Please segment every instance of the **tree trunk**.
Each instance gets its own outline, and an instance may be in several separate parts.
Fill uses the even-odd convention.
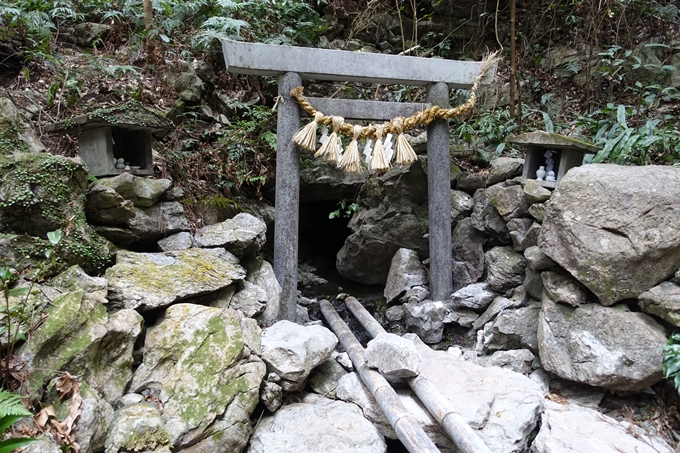
[[[151,0],[143,0],[143,16],[145,29],[147,33],[146,45],[148,54],[153,57],[155,50],[155,46],[152,38],[149,33],[153,30],[153,9]]]

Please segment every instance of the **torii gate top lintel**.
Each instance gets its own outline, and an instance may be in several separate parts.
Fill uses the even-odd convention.
[[[304,79],[390,84],[400,84],[414,86],[422,86],[442,82],[454,89],[458,88],[467,89],[471,87],[480,71],[482,62],[462,61],[371,53],[250,43],[228,40],[224,39],[222,43],[225,61],[228,71],[232,73],[266,76],[276,76],[289,72],[296,72]],[[494,71],[489,71],[482,84],[492,83]]]
[[[300,159],[298,147],[291,141],[300,126],[300,107],[290,95],[292,89],[302,84],[303,79],[428,86],[427,104],[415,104],[333,99],[308,99],[324,109],[333,109],[323,113],[357,119],[381,120],[410,115],[432,105],[448,109],[450,88],[471,89],[482,69],[483,63],[321,49],[271,45],[222,40],[223,50],[227,70],[234,73],[267,76],[279,76],[277,132],[274,251],[274,271],[281,288],[280,306],[275,306],[271,300],[259,321],[268,324],[282,318],[296,322],[297,294]],[[435,118],[427,127],[428,200],[431,298],[436,302],[449,298],[452,288],[450,166],[448,120]],[[483,85],[491,83],[496,68],[492,68],[482,80]]]

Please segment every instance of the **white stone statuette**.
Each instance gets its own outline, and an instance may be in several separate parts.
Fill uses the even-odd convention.
[[[538,170],[536,172],[536,180],[539,181],[543,181],[546,174],[546,170],[545,170],[544,166],[540,166]]]

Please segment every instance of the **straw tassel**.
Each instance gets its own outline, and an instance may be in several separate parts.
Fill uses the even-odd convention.
[[[364,170],[364,168],[361,162],[360,154],[358,148],[358,139],[363,131],[363,127],[359,125],[355,125],[353,129],[353,138],[348,146],[339,162],[338,167],[347,172],[360,173]]]
[[[381,126],[376,126],[376,142],[373,151],[371,161],[371,168],[372,172],[379,173],[386,172],[390,166],[383,146],[382,139],[382,135],[384,126],[380,125]]]
[[[338,132],[344,122],[344,118],[339,116],[331,116],[332,128],[332,133],[315,154],[314,157],[322,157],[327,161],[337,163],[341,152],[341,146],[338,140]]]
[[[316,131],[319,121],[324,117],[323,113],[317,111],[314,115],[312,122],[308,124],[299,130],[292,138],[293,142],[302,148],[313,152],[316,148]]]
[[[396,152],[395,163],[402,165],[411,164],[417,160],[417,155],[406,139],[403,133],[404,117],[398,117],[392,120],[392,124],[394,127],[395,131],[398,135],[396,141]]]

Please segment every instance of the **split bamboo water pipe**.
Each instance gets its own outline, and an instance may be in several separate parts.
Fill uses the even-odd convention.
[[[450,404],[425,375],[421,372],[418,376],[405,379],[414,392],[441,426],[462,453],[492,453],[467,423],[460,414],[454,411]],[[356,299],[351,296],[345,299],[345,304],[371,336],[375,337],[381,333],[387,333],[384,329]]]
[[[369,369],[365,364],[363,348],[329,302],[322,299],[320,306],[321,311],[329,325],[350,357],[360,377],[375,399],[395,431],[399,439],[409,452],[414,453],[440,453],[440,452],[415,419],[408,412],[399,399],[395,391],[379,372]]]

